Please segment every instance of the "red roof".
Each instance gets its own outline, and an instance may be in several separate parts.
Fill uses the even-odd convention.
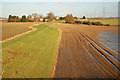
[[[26,18],[29,20],[34,20],[34,18]]]

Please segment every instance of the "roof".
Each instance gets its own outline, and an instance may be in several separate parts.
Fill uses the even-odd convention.
[[[34,18],[26,18],[29,20],[34,20]]]
[[[44,19],[44,17],[39,18],[42,19]]]

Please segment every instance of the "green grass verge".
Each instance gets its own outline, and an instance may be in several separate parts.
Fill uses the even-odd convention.
[[[89,19],[89,21],[94,22],[98,22],[96,21],[100,22],[104,24],[117,25],[118,25],[118,19]],[[120,25],[120,24],[119,23],[119,25]]]
[[[49,78],[51,75],[52,70],[54,61],[56,56],[57,48],[58,47],[57,42],[59,35],[59,30],[56,28],[50,27],[48,26],[52,23],[48,23],[46,24],[41,24],[37,26],[33,26],[38,29],[37,30],[21,36],[3,43],[2,46],[2,59],[3,63],[4,63],[2,68],[3,68],[4,73],[3,74],[3,78],[11,78],[9,77],[18,78]]]

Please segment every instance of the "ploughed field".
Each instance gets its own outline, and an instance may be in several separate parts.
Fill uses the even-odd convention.
[[[24,22],[26,23],[22,22],[12,22],[10,23],[6,22],[2,22],[2,40],[6,40],[6,39],[16,36],[14,35],[18,35],[27,31],[31,30],[32,29],[28,28],[34,24],[36,23],[34,22]]]
[[[118,59],[118,54],[115,53],[111,51],[98,42],[96,38],[95,37],[98,33],[104,31],[116,30],[118,29],[113,27],[89,26],[85,25],[67,24],[63,24],[57,23],[59,24],[54,24],[51,26],[57,27],[61,30],[62,34],[61,36],[61,40],[59,48],[58,59],[55,73],[54,77],[57,78],[99,78],[106,78],[119,77],[120,68],[118,63],[119,57]]]

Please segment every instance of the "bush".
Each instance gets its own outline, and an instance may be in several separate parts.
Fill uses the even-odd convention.
[[[69,24],[76,22],[74,20],[74,16],[73,18],[72,14],[67,14],[69,15],[65,16],[65,22],[67,23],[71,23]]]
[[[60,20],[64,20],[66,18],[64,17],[60,17]]]
[[[108,24],[104,24],[104,26],[111,26]]]
[[[83,15],[83,19],[86,19],[85,15],[84,17]]]
[[[83,24],[87,24],[91,22],[88,21],[83,21]]]

